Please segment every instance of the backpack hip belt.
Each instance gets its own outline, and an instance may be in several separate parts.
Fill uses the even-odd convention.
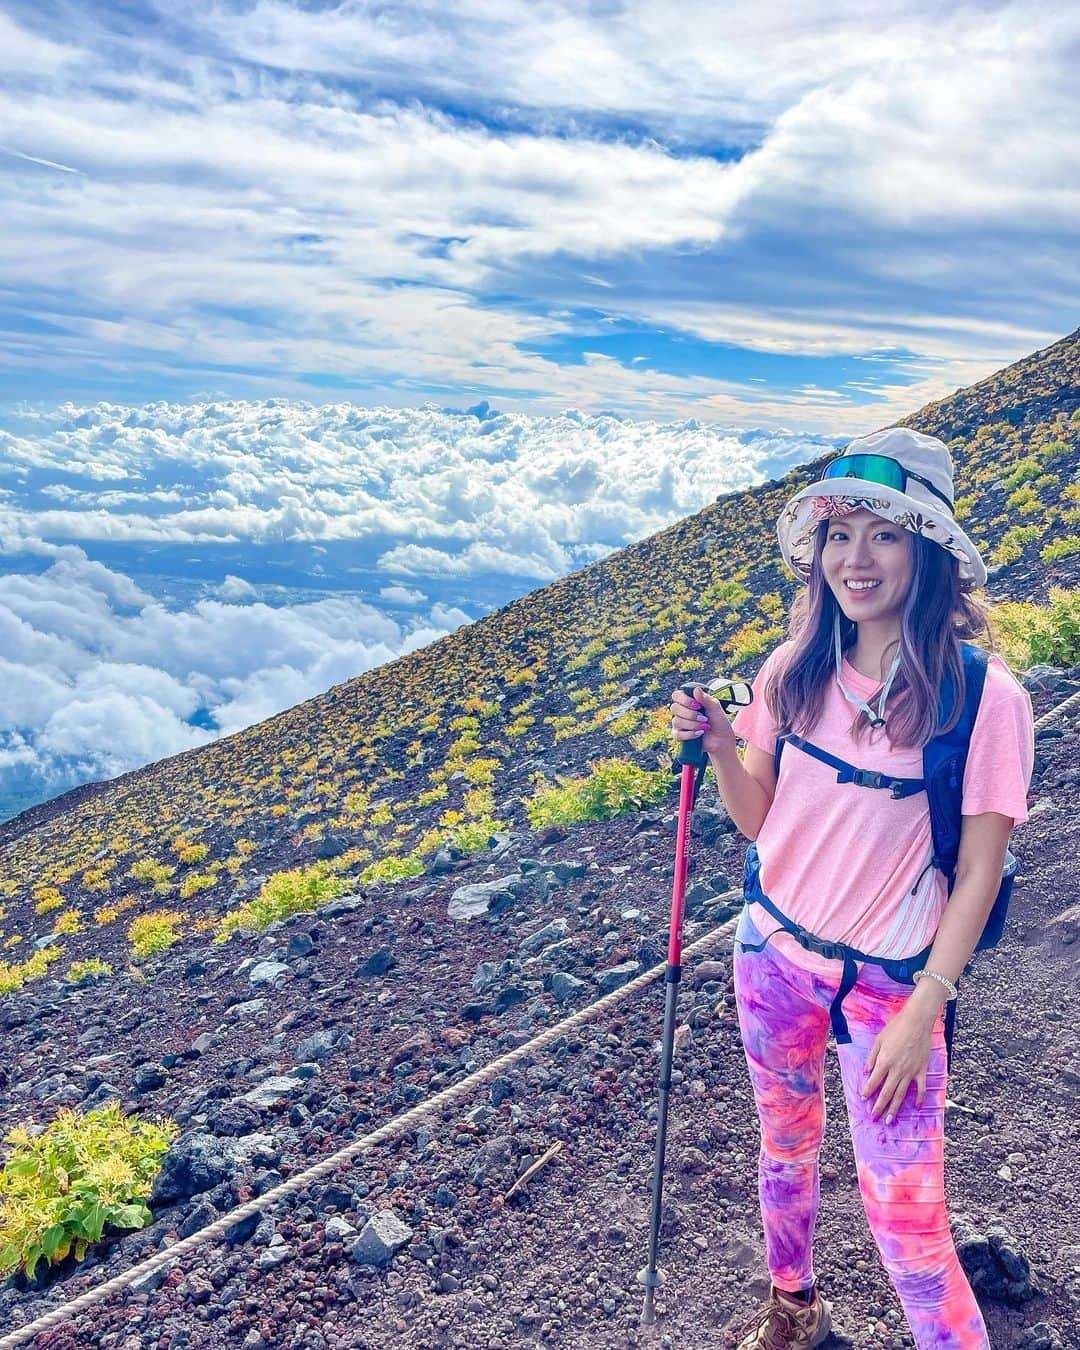
[[[805,949],[830,960],[842,960],[843,968],[841,982],[829,1008],[831,1028],[837,1044],[850,1044],[851,1036],[842,1006],[845,998],[856,983],[859,963],[877,964],[896,982],[914,985],[914,973],[923,968],[928,960],[932,947],[932,943],[916,954],[905,958],[887,958],[871,955],[845,943],[825,940],[812,933],[783,913],[762,889],[760,881],[760,861],[755,843],[751,843],[747,851],[743,887],[747,904],[758,903]],[[737,942],[742,951],[760,952],[771,938],[757,944]],[[955,1005],[951,1001],[947,1008],[952,1009]]]

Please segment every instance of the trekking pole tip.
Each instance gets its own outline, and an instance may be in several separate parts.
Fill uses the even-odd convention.
[[[654,1303],[655,1290],[663,1284],[665,1279],[664,1273],[659,1268],[653,1269],[647,1266],[638,1272],[637,1279],[638,1283],[644,1285],[646,1289],[643,1308],[640,1320],[641,1324],[651,1325],[657,1321]]]

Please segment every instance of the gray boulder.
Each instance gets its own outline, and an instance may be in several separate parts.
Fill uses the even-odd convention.
[[[391,1211],[383,1210],[376,1213],[369,1219],[356,1242],[351,1247],[351,1257],[359,1263],[380,1267],[389,1266],[396,1252],[410,1241],[413,1235],[412,1230]]]
[[[550,978],[550,991],[558,1002],[569,1002],[581,996],[588,988],[587,982],[567,972],[557,970]]]
[[[322,1030],[314,1033],[300,1042],[297,1048],[296,1056],[298,1063],[307,1063],[327,1058],[338,1050],[348,1049],[354,1041],[351,1034],[339,1028]]]
[[[257,963],[251,970],[249,974],[249,982],[255,986],[273,986],[293,977],[293,972],[287,964],[273,960],[265,960]]]
[[[456,888],[452,893],[448,905],[448,916],[452,919],[470,919],[503,912],[516,901],[516,888],[522,886],[522,878],[515,872],[503,877],[493,879],[487,882],[466,884]]]
[[[626,984],[638,974],[638,965],[636,961],[627,961],[603,971],[597,975],[597,984],[604,993],[610,992]]]
[[[534,932],[521,941],[520,946],[521,950],[531,953],[537,952],[541,949],[566,937],[568,929],[568,924],[566,918],[558,917]]]
[[[149,1201],[150,1206],[168,1203],[210,1190],[222,1182],[230,1180],[246,1162],[261,1167],[272,1167],[280,1160],[280,1153],[272,1137],[266,1134],[254,1133],[238,1138],[222,1139],[202,1130],[196,1130],[180,1136],[165,1154],[162,1166],[154,1182]]]
[[[281,1099],[295,1094],[305,1086],[304,1080],[298,1077],[284,1075],[268,1077],[238,1100],[249,1103],[259,1109],[268,1108]]]

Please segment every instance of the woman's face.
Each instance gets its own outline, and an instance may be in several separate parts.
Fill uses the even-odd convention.
[[[861,508],[843,516],[831,518],[820,558],[825,578],[846,617],[857,623],[867,621],[899,621],[913,576],[914,538],[910,531]],[[851,588],[849,581],[870,581],[878,583],[869,587]]]

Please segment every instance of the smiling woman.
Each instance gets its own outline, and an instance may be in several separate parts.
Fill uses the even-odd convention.
[[[824,1059],[830,1030],[835,1037],[866,1215],[920,1350],[942,1345],[989,1350],[983,1319],[956,1253],[945,1206],[943,1140],[950,1018],[940,1015],[976,945],[990,945],[1001,933],[988,917],[1008,901],[1007,844],[1012,826],[1025,820],[1034,749],[1031,698],[1000,659],[962,640],[987,632],[985,614],[970,593],[986,576],[980,555],[952,518],[952,463],[944,442],[906,428],[892,428],[856,442],[786,505],[776,528],[785,558],[807,581],[792,610],[791,639],[772,652],[755,679],[755,699],[726,728],[721,707],[710,699],[706,743],[725,805],[748,838],[744,910],[736,933],[734,971],[738,1015],[761,1131],[759,1189],[772,1294],[740,1342],[740,1350],[816,1346],[829,1332],[831,1310],[816,1288],[812,1240],[819,1199],[818,1157],[824,1128]],[[744,763],[734,755],[735,735],[747,741]],[[678,734],[685,738],[685,711],[677,706]]]

